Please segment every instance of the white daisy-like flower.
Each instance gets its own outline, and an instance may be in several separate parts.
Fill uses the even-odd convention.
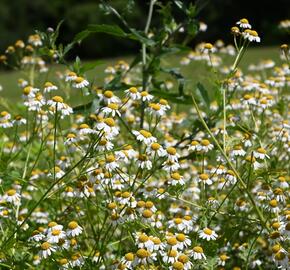
[[[11,189],[7,191],[6,192],[3,197],[3,200],[9,203],[11,203],[15,205],[16,206],[20,205],[20,200],[21,198],[20,193],[19,195],[15,189]]]
[[[119,116],[121,116],[121,114],[119,110],[119,105],[115,103],[109,103],[108,105],[101,110],[105,115],[111,115],[113,117],[117,114]]]
[[[215,231],[212,230],[208,228],[204,228],[204,229],[199,231],[198,234],[201,239],[204,239],[208,241],[212,240],[216,240],[218,236],[215,232]]]
[[[139,94],[141,94],[141,99],[143,102],[147,101],[151,101],[154,97],[146,91],[143,91]]]
[[[160,157],[164,157],[166,154],[167,153],[165,149],[159,144],[155,142],[156,143],[152,143],[146,150],[147,153],[149,154],[153,154],[153,155],[155,154]]]
[[[236,157],[241,156],[241,157],[246,155],[246,153],[243,149],[241,145],[236,145],[232,151],[231,152],[231,156]]]
[[[132,99],[133,100],[139,100],[141,98],[141,94],[140,93],[136,87],[130,87],[129,89],[125,90],[126,96]]]
[[[52,243],[58,243],[60,239],[64,239],[66,237],[66,233],[65,232],[61,230],[54,229],[50,231],[47,236],[47,242]]]
[[[71,71],[72,72],[68,72],[65,77],[65,81],[68,82],[73,81],[78,77],[76,73]]]
[[[108,155],[106,158],[105,168],[110,171],[110,170],[114,170],[119,167],[119,165],[116,161],[116,159],[114,155]]]
[[[101,96],[100,94],[100,99],[104,101],[107,104],[113,103],[117,104],[121,102],[120,101],[119,97],[116,96],[112,91],[108,90],[106,90]]]
[[[260,37],[259,37],[257,32],[254,30],[246,29],[242,34],[244,38],[245,39],[250,41],[251,42],[253,41],[259,43],[261,41]]]
[[[248,20],[245,18],[241,19],[235,24],[239,25],[240,29],[241,28],[247,29],[245,28],[251,29],[251,25],[250,25]]]
[[[253,154],[255,158],[263,160],[263,159],[268,158],[268,159],[270,158],[267,154],[266,150],[263,148],[259,148],[253,152]]]
[[[179,249],[182,250],[190,246],[191,245],[191,241],[189,237],[189,236],[186,235],[182,233],[178,233],[177,235],[176,233],[176,238],[178,241]]]
[[[21,116],[22,115],[19,115],[15,116],[14,120],[12,122],[13,124],[18,126],[23,125],[25,125],[27,123],[26,119]]]
[[[45,259],[46,258],[50,256],[51,256],[52,253],[56,251],[56,247],[54,247],[51,243],[47,242],[43,242],[45,243],[42,243],[40,247],[41,249],[41,250],[39,254],[40,257]]]
[[[91,128],[90,127],[90,126],[84,123],[85,124],[81,124],[79,127],[79,133],[80,135],[84,135],[93,134],[97,132]]]
[[[62,119],[65,116],[69,115],[73,113],[73,111],[71,107],[65,103],[64,102],[62,97],[58,96],[54,96],[51,100],[48,100],[47,105],[52,106],[48,109],[50,109],[50,112],[54,114],[57,110],[58,113],[60,113]]]
[[[143,154],[139,154],[138,157],[137,163],[140,168],[150,170],[152,167],[152,162],[148,159],[147,155]]]
[[[33,231],[31,238],[30,236],[28,240],[29,241],[33,241],[38,242],[42,241],[45,237],[45,235],[39,231],[37,230]]]
[[[73,237],[77,236],[82,233],[83,230],[81,226],[80,227],[76,221],[71,221],[68,225],[68,230],[67,228],[66,234],[71,237]]]
[[[166,150],[168,160],[171,162],[178,162],[178,159],[180,156],[177,152],[175,148],[173,147],[168,147]]]
[[[208,174],[202,173],[204,174],[200,174],[198,178],[198,182],[200,182],[204,184],[205,186],[205,184],[210,185],[212,185],[213,181],[212,180],[209,176]]]
[[[197,151],[207,152],[213,149],[214,147],[210,142],[209,140],[205,139],[203,139],[197,147],[196,145]]]
[[[171,172],[170,179],[168,181],[169,184],[174,186],[177,185],[184,185],[185,183],[183,176],[182,176],[177,172],[173,172],[172,174]]]
[[[76,77],[73,81],[72,87],[73,86],[75,88],[84,88],[88,86],[89,84],[89,83],[85,78],[78,76],[80,77]]]
[[[42,42],[41,37],[37,34],[33,34],[35,35],[30,35],[28,39],[28,43],[29,43],[36,47],[42,46],[43,43]]]
[[[116,126],[115,122],[113,118],[105,118],[105,119],[97,124],[96,127],[99,131],[101,131],[105,132],[105,138],[109,140],[113,138],[119,134],[119,130]]]
[[[166,252],[162,252],[162,259],[164,263],[172,264],[178,260],[179,252],[175,249],[170,249],[170,250]]]
[[[193,248],[191,252],[191,256],[192,256],[194,260],[206,260],[206,256],[205,255],[202,247],[200,246],[197,246],[193,247]]]
[[[138,131],[134,130],[132,132],[136,137],[137,140],[143,142],[147,145],[151,145],[153,143],[157,141],[157,140],[149,131],[143,130]]]
[[[50,82],[46,82],[44,85],[44,93],[48,93],[52,91],[54,91],[58,89],[58,87]]]

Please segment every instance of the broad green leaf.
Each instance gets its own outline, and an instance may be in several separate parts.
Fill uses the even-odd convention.
[[[127,35],[119,26],[115,25],[111,25],[101,24],[102,25],[96,24],[92,24],[88,26],[87,30],[90,32],[95,32],[104,33],[120,37],[126,37]]]
[[[91,63],[82,64],[84,65],[81,67],[81,72],[83,73],[90,70],[94,69],[95,67],[104,63],[104,61],[99,60]]]
[[[74,42],[81,42],[81,41],[89,36],[91,32],[87,30],[86,30],[79,32],[74,38]]]
[[[210,105],[210,99],[207,91],[203,85],[199,82],[199,84],[198,82],[196,88],[201,97],[204,104],[207,109],[209,109]]]

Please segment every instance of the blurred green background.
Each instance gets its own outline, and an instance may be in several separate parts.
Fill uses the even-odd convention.
[[[111,24],[116,23],[120,25],[120,22],[110,15],[105,14],[100,7],[100,0],[95,0],[0,0],[0,49],[2,53],[8,45],[12,44],[18,39],[26,39],[28,35],[33,33],[36,28],[43,31],[50,27],[55,28],[58,22],[63,19],[65,20],[61,30],[60,41],[66,43],[72,40],[75,34],[85,29],[88,24],[95,23],[101,24],[106,23]],[[209,26],[207,32],[200,35],[194,42],[204,40],[212,42],[220,38],[228,42],[232,39],[229,33],[230,27],[239,19],[245,17],[249,19],[261,36],[263,45],[277,45],[283,42],[287,42],[287,36],[278,29],[278,24],[281,20],[290,18],[290,4],[289,0],[262,0],[201,0],[197,1],[182,1],[185,2],[197,3],[203,8],[198,18]],[[104,57],[111,57],[135,53],[138,48],[136,43],[122,39],[113,38],[104,34],[98,34],[85,40],[72,54],[77,54],[84,58],[89,59]],[[134,6],[132,0],[114,0],[109,2],[124,15],[130,25],[140,29],[144,28],[149,1],[143,0],[136,0]],[[153,25],[157,28],[159,23],[158,14],[154,13],[153,20]],[[169,1],[159,1],[165,3]],[[194,47],[194,43],[190,44]]]

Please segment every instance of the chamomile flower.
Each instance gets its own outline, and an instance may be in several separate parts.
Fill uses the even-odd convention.
[[[167,157],[170,162],[178,162],[178,158],[181,156],[177,153],[177,150],[173,147],[169,147],[166,149],[167,155]]]
[[[177,172],[173,172],[172,174],[171,172],[170,179],[168,181],[169,184],[174,186],[179,185],[184,185],[185,183],[182,176]]]
[[[200,174],[198,178],[198,182],[203,183],[205,186],[205,184],[210,185],[212,185],[213,181],[212,180],[209,176],[208,174],[202,173],[204,174]]]
[[[200,246],[196,246],[192,249],[191,253],[190,253],[194,260],[206,260],[206,256],[205,255],[202,247]]]
[[[108,90],[106,90],[101,97],[101,99],[103,99],[106,104],[114,103],[116,104],[120,103],[120,99],[115,95],[114,94],[112,91]]]
[[[137,140],[141,142],[143,142],[147,145],[151,145],[153,143],[157,141],[157,140],[149,131],[145,130],[141,129],[143,130],[137,131],[138,130],[133,130],[132,132],[136,137]]]
[[[84,78],[79,76],[73,79],[73,84],[71,85],[75,88],[81,88],[79,89],[87,87],[89,84],[89,82]]]
[[[48,100],[47,105],[51,106],[50,108],[50,112],[54,114],[55,113],[57,112],[58,113],[61,115],[61,118],[65,118],[64,117],[69,115],[73,113],[73,111],[71,107],[65,103],[64,102],[62,97],[58,96],[54,96],[51,100]]]
[[[246,29],[243,33],[244,40],[245,39],[251,41],[249,42],[254,42],[252,41],[259,43],[261,41],[260,37],[259,37],[257,32],[254,30]]]
[[[251,25],[250,25],[248,20],[246,18],[242,18],[244,19],[240,19],[236,24],[241,28],[246,29],[248,29],[246,28],[251,29]]]
[[[140,93],[136,87],[130,87],[129,89],[125,90],[126,96],[132,99],[133,100],[139,100],[141,98],[141,94]]]
[[[15,205],[16,206],[20,205],[21,195],[14,189],[10,189],[7,191],[6,192],[3,197],[3,200],[7,202]]]
[[[52,246],[54,245],[48,242],[43,242],[40,247],[41,251],[40,249],[39,255],[40,257],[45,259],[46,258],[47,258],[52,255],[52,253],[56,251],[56,247]]]
[[[57,90],[58,88],[57,86],[50,82],[46,82],[44,85],[44,93],[49,93],[49,92]]]
[[[205,139],[201,140],[201,141],[197,148],[198,151],[201,151],[206,153],[214,148],[214,147],[210,142],[209,140]]]
[[[154,97],[146,91],[143,91],[139,94],[141,95],[141,99],[143,102],[147,101],[151,101]]]
[[[269,159],[270,158],[267,154],[266,150],[263,148],[261,147],[259,148],[253,152],[253,154],[255,158],[263,160],[267,158]]]
[[[121,116],[121,114],[119,110],[119,105],[115,103],[109,103],[107,106],[102,109],[102,112],[106,115],[111,115],[113,117],[116,115]]]
[[[149,154],[153,154],[153,155],[155,154],[160,157],[164,157],[166,155],[166,151],[161,145],[156,142],[152,143],[146,150],[146,152]]]
[[[60,239],[64,239],[66,237],[66,233],[65,232],[61,230],[54,229],[50,231],[47,235],[47,242],[50,243],[58,243]]]
[[[214,231],[209,228],[205,228],[203,229],[198,232],[199,238],[204,239],[208,241],[212,240],[216,240],[218,236],[215,232],[216,231]]]
[[[76,221],[71,221],[70,223],[69,221],[67,232],[66,230],[66,234],[70,237],[74,237],[77,236],[81,234],[83,230],[81,226],[80,227]]]
[[[71,71],[67,73],[65,79],[66,82],[70,82],[73,81],[78,77],[76,73]]]

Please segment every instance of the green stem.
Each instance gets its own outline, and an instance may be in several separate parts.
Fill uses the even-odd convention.
[[[199,108],[193,95],[192,94],[192,98],[194,106],[197,112],[199,118],[203,125],[223,156],[231,169],[234,173],[239,181],[240,184],[247,194],[262,224],[268,231],[270,229],[267,227],[265,219],[262,213],[259,208],[258,208],[252,195],[247,188],[246,184],[241,177],[232,163],[229,159],[226,153],[220,145],[216,138],[215,137],[210,130],[208,126],[204,120],[202,116]]]

